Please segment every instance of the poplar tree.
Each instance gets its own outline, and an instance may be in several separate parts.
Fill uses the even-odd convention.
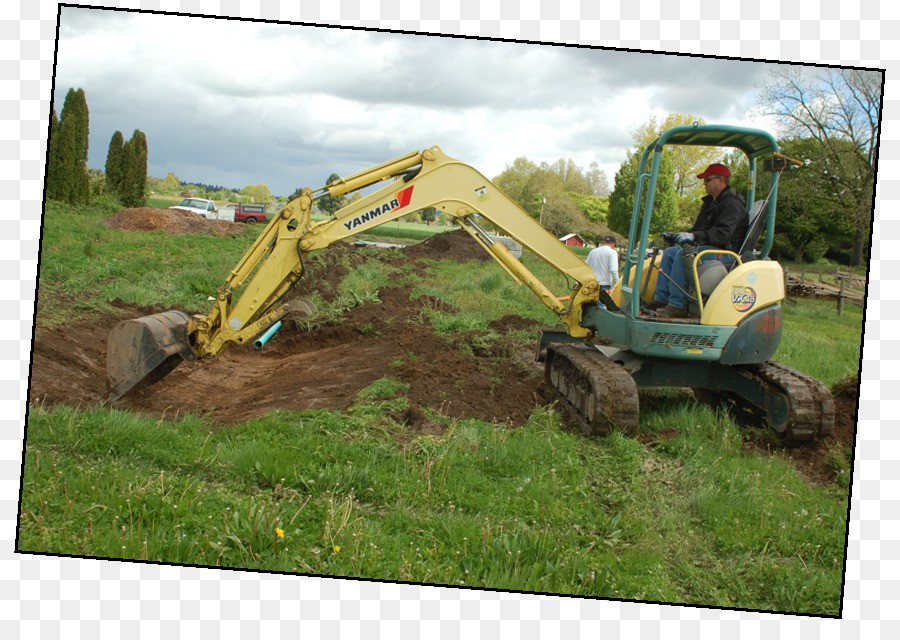
[[[118,195],[121,187],[122,179],[122,168],[124,149],[124,136],[120,131],[116,131],[113,135],[110,142],[105,167],[105,171],[107,192]]]
[[[87,203],[90,198],[90,184],[87,171],[88,133],[88,110],[83,89],[69,89],[59,117],[59,123],[51,133],[47,174],[47,197],[73,204]]]
[[[119,192],[120,201],[126,207],[135,207],[142,206],[145,202],[145,189],[147,173],[148,146],[145,134],[139,130],[135,130],[132,137],[123,147],[121,167],[121,180]]]
[[[62,160],[61,154],[59,150],[61,146],[59,142],[59,119],[55,109],[52,109],[51,114],[49,139],[48,148],[48,157],[46,177],[46,197],[49,199],[58,200],[61,192]]]
[[[51,122],[51,136],[48,152],[47,197],[72,204],[88,203],[89,199],[89,179],[87,169],[89,122],[89,114],[83,89],[69,89],[57,124],[55,121],[55,112]]]

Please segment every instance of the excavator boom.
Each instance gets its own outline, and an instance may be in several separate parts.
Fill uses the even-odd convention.
[[[588,338],[593,332],[581,323],[581,307],[598,299],[599,289],[592,269],[474,168],[448,157],[436,146],[420,152],[414,152],[337,181],[318,190],[305,189],[271,220],[219,289],[212,309],[207,315],[190,317],[177,311],[124,322],[110,333],[107,366],[109,388],[113,401],[143,383],[161,378],[182,360],[217,356],[232,343],[243,344],[254,339],[290,313],[311,313],[315,309],[307,300],[282,301],[303,275],[306,255],[415,211],[431,207],[452,218],[515,279],[529,288],[564,323],[567,334],[575,338]],[[571,292],[554,293],[485,229],[479,218],[532,251],[574,284]],[[383,183],[389,183],[337,211],[329,220],[312,221],[312,202],[325,195],[342,195]]]

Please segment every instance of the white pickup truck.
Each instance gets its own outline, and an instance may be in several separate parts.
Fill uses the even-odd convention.
[[[186,198],[180,204],[169,207],[171,209],[177,209],[192,212],[206,218],[216,218],[217,209],[215,203],[211,200],[196,198]]]

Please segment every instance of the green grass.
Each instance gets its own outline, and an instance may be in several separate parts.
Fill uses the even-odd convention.
[[[396,417],[407,407],[406,388],[387,372],[346,411],[275,412],[237,426],[221,427],[198,415],[158,421],[109,408],[29,407],[17,551],[52,553],[531,591],[835,616],[839,615],[849,480],[850,451],[832,451],[831,461],[841,481],[824,487],[807,485],[785,458],[746,452],[743,432],[728,416],[696,403],[681,390],[651,390],[642,395],[642,432],[661,436],[652,447],[619,433],[591,440],[563,431],[555,408],[536,410],[525,424],[508,427],[428,415],[445,427],[442,435],[418,435]],[[106,312],[115,296],[132,303],[207,309],[206,296],[218,286],[251,238],[213,239],[116,232],[99,223],[109,213],[95,208],[69,209],[50,204],[45,221],[39,296],[39,327]],[[424,275],[374,259],[350,270],[338,289],[333,314],[362,300],[376,301],[383,287],[413,284],[413,298],[429,294],[452,305],[452,311],[438,304],[425,312],[440,333],[451,336],[478,329],[485,344],[497,338],[485,324],[510,312],[553,325],[553,315],[493,263],[423,261]],[[784,305],[784,338],[776,358],[831,384],[858,372],[862,311],[848,304],[839,318],[831,303],[802,300]],[[526,255],[526,264],[556,291],[566,287],[541,261]],[[533,331],[513,334],[523,349],[533,338]]]
[[[775,359],[812,376],[831,386],[851,375],[856,375],[860,368],[863,309],[849,304],[845,305],[842,316],[837,315],[834,303],[803,299],[791,299],[782,307],[784,324],[782,341],[775,355]]]
[[[360,394],[359,403],[346,413],[323,411],[274,414],[223,430],[194,415],[168,423],[117,411],[30,408],[18,550],[405,581],[837,615],[839,604],[846,496],[838,489],[808,487],[779,459],[743,455],[738,427],[709,410],[682,402],[650,419],[680,430],[684,436],[652,449],[620,434],[590,440],[560,430],[556,413],[538,410],[527,423],[511,430],[475,420],[447,421],[443,436],[415,436],[384,409],[405,407],[404,386],[386,378]]]
[[[95,313],[112,311],[110,303],[117,298],[128,303],[143,305],[180,305],[193,310],[204,310],[210,305],[207,300],[225,280],[230,270],[254,239],[252,232],[233,237],[216,238],[193,235],[170,236],[161,231],[136,233],[109,229],[102,222],[115,211],[114,207],[66,207],[51,201],[45,208],[41,255],[38,327],[49,327]]]

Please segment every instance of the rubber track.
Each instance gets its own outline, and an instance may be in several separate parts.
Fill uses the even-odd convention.
[[[768,384],[787,394],[791,408],[790,417],[784,430],[778,430],[784,443],[808,442],[832,434],[834,429],[835,410],[832,395],[826,386],[815,378],[774,361],[769,361],[758,366],[755,373]]]
[[[546,359],[545,378],[548,386],[554,388],[570,415],[578,422],[587,436],[606,435],[616,427],[628,433],[635,433],[639,425],[639,401],[637,385],[627,371],[601,353],[589,347],[566,344],[549,345]]]

